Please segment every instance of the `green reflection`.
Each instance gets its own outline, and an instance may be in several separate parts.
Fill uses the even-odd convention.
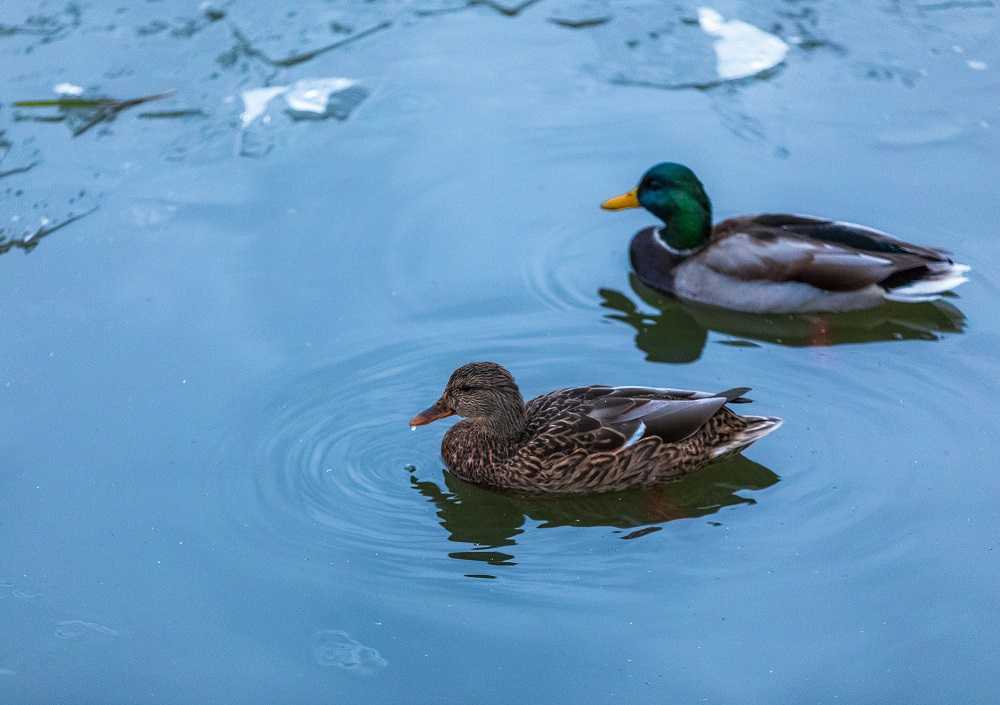
[[[606,318],[624,322],[636,330],[635,343],[651,362],[691,363],[701,356],[710,330],[736,338],[717,341],[728,346],[756,347],[755,340],[795,347],[818,346],[898,340],[939,340],[945,333],[963,333],[966,318],[959,309],[945,301],[917,304],[888,303],[876,309],[839,314],[765,315],[742,313],[714,307],[684,302],[662,294],[642,284],[635,275],[630,275],[630,285],[636,297],[656,311],[646,313],[627,295],[615,290],[601,289],[602,306],[613,311]]]
[[[447,553],[452,558],[479,562],[494,566],[517,565],[513,549],[519,542],[518,537],[531,527],[525,527],[526,521],[540,522],[537,528],[570,526],[587,527],[613,527],[619,529],[622,539],[636,539],[659,530],[662,524],[675,520],[710,515],[727,506],[757,503],[754,499],[736,494],[744,490],[759,490],[773,485],[781,479],[771,470],[742,456],[737,456],[704,468],[674,483],[623,492],[574,497],[549,497],[518,495],[494,490],[462,481],[447,472],[443,472],[443,487],[437,482],[410,477],[411,486],[435,505],[441,526],[446,530],[450,541],[467,545],[460,550]],[[479,574],[469,577],[493,577]]]

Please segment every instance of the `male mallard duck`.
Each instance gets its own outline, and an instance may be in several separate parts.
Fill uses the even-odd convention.
[[[613,491],[675,479],[725,455],[738,452],[782,425],[781,418],[741,416],[725,408],[727,403],[744,403],[745,387],[714,394],[664,388],[591,386],[563,389],[545,394],[525,403],[510,372],[495,362],[474,362],[454,370],[439,401],[410,420],[411,428],[456,414],[465,418],[446,433],[442,443],[442,454],[450,472],[469,482],[522,491],[565,494]]]
[[[666,226],[645,228],[635,235],[630,246],[630,259],[636,274],[649,286],[685,299],[750,313],[794,313],[859,310],[877,306],[885,301],[918,302],[931,300],[965,282],[968,266],[954,263],[943,251],[904,242],[874,229],[848,223],[798,215],[768,214],[730,218],[712,226],[712,205],[700,181],[688,167],[666,161],[647,170],[636,189],[603,202],[603,209],[616,210],[641,206],[663,220]]]

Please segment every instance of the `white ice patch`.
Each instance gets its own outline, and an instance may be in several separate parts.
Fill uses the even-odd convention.
[[[53,89],[56,94],[67,96],[79,96],[83,94],[85,88],[74,84],[65,82],[55,85]]]
[[[344,91],[357,85],[357,81],[348,78],[332,77],[334,78],[310,79],[305,79],[298,81],[290,87],[285,97],[288,107],[295,112],[305,112],[320,115],[326,114],[330,100],[332,94]]]
[[[279,96],[283,96],[289,114],[294,118],[322,118],[329,117],[346,118],[352,109],[366,97],[367,93],[356,80],[340,77],[302,79],[289,85],[264,87],[244,91],[241,95],[244,107],[241,117],[242,128],[246,128],[266,113],[271,102]]]
[[[265,113],[270,102],[276,97],[284,93],[289,88],[286,86],[274,86],[248,90],[243,92],[241,96],[244,105],[244,109],[241,115],[242,126],[246,128],[258,118]]]
[[[731,80],[749,77],[767,70],[783,62],[789,46],[778,37],[740,20],[725,20],[721,14],[709,7],[698,7],[699,25],[705,33],[716,38],[714,45],[717,63],[717,72],[721,80]]]

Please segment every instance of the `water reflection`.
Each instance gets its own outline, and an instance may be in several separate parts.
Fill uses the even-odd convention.
[[[597,495],[558,498],[517,495],[493,490],[462,481],[447,472],[443,472],[443,485],[430,480],[421,480],[411,474],[411,487],[435,504],[441,526],[448,532],[450,541],[469,545],[463,549],[447,553],[451,558],[479,562],[492,566],[516,566],[514,548],[518,543],[517,537],[533,527],[525,525],[529,521],[539,522],[538,529],[568,526],[617,528],[621,539],[635,539],[660,530],[663,524],[674,520],[710,515],[725,507],[742,504],[751,505],[757,501],[737,493],[744,490],[759,490],[776,484],[781,478],[769,469],[742,456],[738,456],[710,466],[679,481],[650,488]],[[488,574],[474,574],[469,577],[496,577]]]
[[[654,308],[656,312],[645,312],[627,295],[612,289],[599,289],[603,307],[613,310],[606,318],[624,322],[636,330],[635,345],[646,353],[648,361],[678,363],[693,362],[701,356],[710,330],[735,337],[718,342],[726,345],[756,347],[755,340],[796,347],[902,340],[939,340],[945,333],[963,333],[966,318],[960,310],[946,301],[917,304],[888,303],[874,310],[835,314],[769,315],[748,314],[680,301],[645,286],[634,275],[630,275],[630,286],[638,299]]]

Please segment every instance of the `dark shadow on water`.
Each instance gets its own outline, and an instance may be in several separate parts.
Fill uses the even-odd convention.
[[[606,318],[623,322],[636,329],[635,343],[649,361],[675,363],[695,362],[701,355],[711,331],[734,337],[730,340],[717,341],[721,344],[743,347],[757,347],[757,341],[797,347],[904,340],[938,340],[946,333],[963,333],[966,320],[964,314],[953,305],[944,301],[918,304],[888,303],[876,309],[840,314],[768,315],[748,314],[707,306],[683,302],[644,286],[634,275],[630,275],[630,285],[636,297],[655,311],[645,312],[627,295],[612,289],[599,289],[602,305],[614,312],[606,314]]]
[[[615,493],[563,498],[524,496],[484,488],[458,479],[447,472],[443,473],[443,487],[437,482],[410,477],[412,487],[436,506],[440,524],[448,533],[450,541],[468,545],[459,550],[447,553],[451,558],[482,563],[492,566],[516,566],[514,551],[519,542],[517,537],[532,528],[526,522],[540,522],[538,529],[568,526],[587,527],[611,527],[619,530],[621,539],[635,539],[660,530],[665,523],[679,519],[707,516],[727,506],[756,504],[754,499],[736,494],[744,490],[759,490],[773,485],[781,479],[769,469],[742,456],[738,456],[712,465],[679,481],[650,488]],[[496,577],[489,574],[476,573],[468,577]]]

